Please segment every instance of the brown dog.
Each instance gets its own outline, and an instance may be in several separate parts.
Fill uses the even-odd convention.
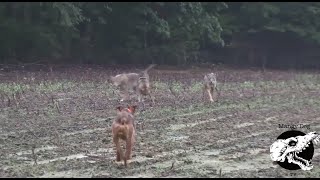
[[[209,73],[204,76],[204,82],[203,97],[205,97],[205,92],[207,92],[209,96],[209,100],[212,102],[214,101],[213,98],[213,94],[215,90],[217,94],[218,93],[217,84],[217,74],[215,73]]]
[[[138,90],[139,82],[139,78],[142,77],[147,77],[148,85],[149,83],[149,78],[148,71],[156,65],[152,64],[151,65],[139,74],[137,73],[125,73],[119,74],[115,76],[111,76],[110,81],[111,79],[112,84],[118,87],[120,87],[120,94],[122,98],[120,101],[124,101],[124,100],[129,98],[129,91],[132,90],[140,95],[140,94]]]
[[[127,168],[127,160],[131,159],[132,157],[132,149],[135,142],[135,138],[136,128],[134,121],[134,117],[133,115],[135,111],[136,107],[137,106],[128,106],[128,108],[124,108],[120,106],[118,107],[117,108],[117,115],[115,120],[112,125],[112,129],[113,141],[116,147],[116,161],[120,162],[123,158],[124,162],[124,164]],[[126,152],[124,156],[120,145],[120,140],[121,140],[125,141],[126,145]]]

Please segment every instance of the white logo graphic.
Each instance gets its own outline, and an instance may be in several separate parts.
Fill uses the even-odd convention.
[[[284,162],[286,158],[288,161],[288,163],[292,163],[297,165],[303,170],[311,170],[313,167],[311,160],[307,160],[301,157],[299,157],[299,153],[304,152],[305,149],[309,147],[310,143],[314,142],[316,145],[320,140],[320,135],[315,132],[311,132],[303,136],[298,136],[292,137],[285,139],[279,139],[273,143],[270,147],[270,156],[273,161]],[[313,152],[312,155],[313,157]]]

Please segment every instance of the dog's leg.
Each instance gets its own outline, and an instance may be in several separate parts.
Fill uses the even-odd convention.
[[[129,134],[129,136],[126,141],[126,153],[124,159],[124,163],[127,168],[127,160],[131,159],[132,157],[131,155],[133,142],[132,141],[133,134],[132,130]]]
[[[140,108],[141,106],[141,102],[143,104],[143,107],[142,112],[144,109],[144,105],[141,101],[142,97],[142,96],[138,87],[136,89],[136,93],[138,97],[138,101]]]
[[[153,89],[149,89],[149,97],[151,98],[153,106],[155,105],[155,97],[153,92],[155,91]]]
[[[128,161],[126,154],[123,158],[125,167],[127,167],[127,159]]]
[[[125,94],[125,100],[129,100],[130,98],[129,91],[130,90],[126,89]]]
[[[123,102],[125,98],[125,95],[121,95],[122,98],[121,98],[120,102]]]
[[[145,104],[142,96],[142,101],[141,101],[143,108],[142,110],[145,110]]]
[[[141,95],[142,94],[138,93],[138,102],[141,103]]]
[[[213,98],[211,93],[211,89],[207,89],[207,92],[209,96],[211,102],[213,102]]]
[[[202,98],[203,102],[206,102],[206,97],[205,99],[206,95],[206,89],[207,88],[203,87],[202,92]]]
[[[132,148],[135,146],[136,140],[135,141],[136,135],[136,127],[133,133],[131,141],[132,141]],[[130,159],[132,159],[132,155],[131,153]]]
[[[142,108],[143,106],[142,110],[145,110],[145,105],[143,101],[144,98],[143,95],[142,96],[139,92],[138,94],[138,99],[140,106],[142,103]]]
[[[128,94],[127,86],[125,85],[121,85],[120,88],[120,94],[121,98],[120,102],[122,102],[127,98]]]
[[[128,138],[129,142],[128,140],[127,149],[128,150],[126,156],[127,154],[127,160],[131,160],[132,158],[132,153],[133,145],[135,144],[135,140],[134,136],[135,136],[132,132],[131,138]]]
[[[216,93],[214,91],[214,87],[211,87],[210,90],[211,93],[213,98],[212,99],[214,102],[216,99]]]
[[[155,104],[155,100],[154,96],[151,95],[151,93],[149,93],[149,96],[152,101],[153,107]]]
[[[121,161],[122,151],[120,145],[119,138],[115,136],[114,135],[113,141],[116,146],[116,161],[119,161],[117,162]]]
[[[220,92],[217,87],[218,86],[215,86],[215,90],[217,95],[217,101],[220,97]]]
[[[124,98],[124,94],[122,89],[121,88],[119,92],[120,98],[121,96],[120,102],[122,102]]]

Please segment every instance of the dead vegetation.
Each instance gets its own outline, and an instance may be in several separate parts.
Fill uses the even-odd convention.
[[[137,142],[133,150],[133,158],[127,171],[122,171],[120,166],[114,163],[115,151],[112,142],[111,126],[114,116],[114,107],[120,105],[118,92],[106,81],[107,78],[124,70],[111,67],[93,66],[91,67],[64,67],[41,71],[3,70],[0,85],[0,173],[1,177],[278,177],[290,177],[289,173],[271,162],[269,156],[269,147],[277,136],[285,130],[278,128],[278,123],[297,124],[310,124],[311,130],[302,131],[319,131],[320,103],[320,75],[313,73],[271,71],[261,72],[250,70],[239,70],[217,69],[220,95],[218,101],[213,103],[203,102],[201,94],[202,90],[202,73],[183,74],[168,72],[159,73],[155,71],[150,72],[150,78],[153,83],[154,95],[157,100],[155,106],[147,98],[145,111],[136,110]],[[316,148],[313,160],[314,173],[300,172],[301,177],[317,177],[320,165],[319,152]],[[135,103],[136,97],[124,103]]]

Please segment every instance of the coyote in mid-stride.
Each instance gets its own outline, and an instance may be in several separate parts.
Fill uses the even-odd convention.
[[[215,73],[209,73],[204,76],[204,84],[203,95],[203,99],[205,96],[205,92],[207,92],[209,96],[209,100],[212,102],[214,102],[213,95],[214,91],[216,91],[215,95],[216,94],[218,93],[217,84],[217,74]],[[216,100],[216,95],[215,98]]]
[[[123,100],[129,99],[129,91],[132,90],[139,95],[139,102],[141,93],[143,95],[144,92],[149,92],[150,86],[149,80],[148,71],[156,65],[154,64],[150,64],[141,74],[137,73],[125,73],[119,74],[115,76],[111,76],[110,81],[111,79],[112,84],[120,88],[120,95],[122,99],[119,101],[125,101]],[[140,88],[141,90],[137,89]]]
[[[151,99],[154,106],[155,103],[154,98],[151,92],[151,90],[149,76],[147,71],[157,65],[153,64],[149,66],[147,70],[143,71],[143,72],[142,76],[139,77],[138,84],[138,90],[137,88],[138,94],[138,100],[140,104],[141,100],[143,103],[143,99],[141,99],[145,96],[149,96]]]

